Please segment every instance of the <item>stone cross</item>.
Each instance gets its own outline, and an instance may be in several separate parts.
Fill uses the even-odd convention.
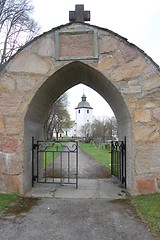
[[[84,5],[75,5],[75,11],[69,11],[69,21],[72,22],[79,22],[84,23],[84,21],[90,21],[90,11],[84,11]]]

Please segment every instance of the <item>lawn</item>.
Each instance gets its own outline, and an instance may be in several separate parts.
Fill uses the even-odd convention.
[[[60,150],[61,152],[63,147],[60,143],[55,143],[54,146],[51,146],[47,147],[47,148],[43,155],[43,168],[45,168],[45,153],[46,155],[46,166],[48,166],[53,160],[53,152],[54,154],[54,159],[56,159],[56,158],[59,154]]]
[[[12,205],[10,204],[14,202],[18,199],[18,195],[16,194],[2,194],[1,192],[0,197],[0,214],[2,212],[4,208],[10,206],[8,205]]]
[[[149,229],[152,233],[153,235],[158,237],[160,240],[160,193],[154,193],[156,194],[152,194],[142,195],[138,196],[132,199],[132,202],[141,218],[145,220],[147,223]]]
[[[93,143],[85,143],[79,142],[79,147],[85,152],[89,155],[95,160],[100,163],[104,165],[109,169],[111,169],[111,154],[105,149],[104,144],[103,144],[98,147]]]
[[[46,160],[46,167],[50,165],[50,163],[52,163],[54,157],[54,161],[56,158],[60,153],[63,149],[63,148],[66,149],[67,143],[69,143],[73,142],[73,143],[75,142],[71,140],[70,142],[68,137],[68,139],[66,138],[62,141],[56,142],[52,142],[55,144],[52,146],[48,146],[45,151],[44,153],[43,151],[43,169],[45,169],[45,158]]]
[[[160,238],[160,193],[156,193],[154,194],[150,194],[137,196],[132,199],[132,203],[138,213],[142,219],[146,221],[148,226],[149,231],[151,231],[154,236],[158,237],[159,240]],[[106,150],[105,150],[104,146],[97,147],[95,144],[87,143],[83,143],[79,142],[79,147],[85,152],[97,161],[103,164],[108,168],[110,169],[110,153]]]
[[[132,199],[132,203],[141,218],[147,222],[148,228],[152,233],[152,234],[160,239],[160,193],[156,193],[154,194],[150,194],[137,196]],[[110,169],[110,153],[102,146],[97,147],[95,144],[87,143],[83,143],[79,142],[79,147],[98,162],[104,164],[106,167]],[[18,199],[18,195],[16,194],[0,194],[0,213],[2,212],[4,208],[8,206],[13,202],[14,202]],[[52,152],[48,152],[48,161],[52,161],[53,157],[53,156]],[[49,151],[54,150],[52,149],[48,149]],[[49,164],[49,162],[46,163]]]

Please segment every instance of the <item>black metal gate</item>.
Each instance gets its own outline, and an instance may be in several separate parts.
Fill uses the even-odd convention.
[[[78,188],[78,142],[76,141],[36,141],[36,143],[33,136],[32,138],[32,186],[34,186],[34,181],[38,180],[36,181],[39,183],[58,183],[62,185],[67,184],[75,184],[76,188]]]
[[[118,178],[125,186],[126,189],[126,138],[125,136],[125,141],[111,141],[111,175],[112,175]]]

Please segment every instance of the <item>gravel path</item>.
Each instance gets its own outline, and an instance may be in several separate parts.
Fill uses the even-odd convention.
[[[109,178],[111,177],[110,170],[109,170],[103,165],[97,162],[87,154],[79,148],[78,151],[78,174],[79,178],[88,179],[97,179]],[[76,160],[75,162],[76,157],[75,153],[71,153],[73,154],[70,154],[70,177],[73,178],[75,177],[76,169],[75,171],[76,165]],[[63,154],[62,170],[63,168],[62,174],[63,178],[67,177],[68,175],[68,163],[67,158],[68,160],[68,156],[67,154]],[[56,177],[60,177],[60,156],[58,156],[55,161],[54,166],[54,176]],[[51,163],[47,168],[47,176],[53,176],[53,164]]]
[[[95,179],[97,178],[101,179],[106,178],[110,178],[111,176],[110,171],[103,165],[97,162],[87,154],[80,149],[79,150],[79,178]]]
[[[110,240],[150,240],[154,239],[148,231],[145,225],[136,214],[135,211],[127,199],[123,199],[123,189],[118,185],[114,179],[108,178],[110,174],[102,165],[97,163],[90,157],[79,149],[79,188],[76,190],[74,186],[71,190],[69,186],[59,186],[59,190],[51,184],[47,184],[41,185],[32,189],[33,197],[35,193],[40,197],[37,200],[32,198],[26,199],[22,199],[14,206],[8,210],[8,213],[4,213],[0,218],[0,240],[85,240],[101,240],[105,239]],[[44,190],[43,196],[41,195]],[[122,199],[116,199],[120,197]]]
[[[41,198],[30,211],[25,213],[23,212],[15,216],[6,215],[0,218],[0,239],[3,240],[76,240],[101,240],[105,239],[110,240],[150,240],[154,239],[148,231],[145,226],[137,216],[135,213],[133,208],[124,200],[112,201],[108,201],[104,199],[62,199]]]

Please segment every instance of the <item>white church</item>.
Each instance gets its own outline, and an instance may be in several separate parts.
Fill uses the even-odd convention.
[[[84,137],[84,132],[82,131],[82,127],[84,126],[88,127],[88,134],[90,131],[89,126],[91,125],[93,121],[93,117],[92,112],[93,108],[90,105],[86,100],[86,98],[87,98],[85,94],[83,94],[80,101],[75,109],[75,122],[71,130],[69,131],[68,132],[68,136],[71,137]]]

